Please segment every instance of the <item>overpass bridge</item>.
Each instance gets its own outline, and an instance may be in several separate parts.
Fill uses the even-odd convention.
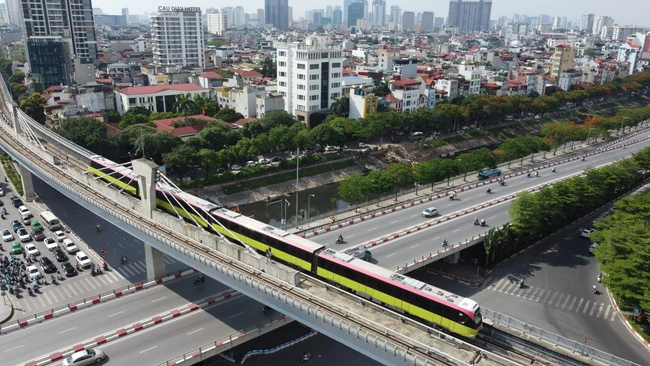
[[[19,165],[26,201],[34,198],[31,173],[72,200],[114,224],[145,243],[148,274],[155,277],[164,273],[163,253],[173,257],[238,291],[277,310],[371,358],[388,365],[466,365],[487,352],[478,347],[434,330],[397,313],[342,292],[328,291],[329,287],[322,282],[247,250],[165,213],[155,210],[156,167],[147,161],[135,161],[133,167],[141,183],[143,200],[139,200],[107,186],[85,172],[84,163],[79,164],[74,161],[88,159],[89,153],[40,126],[13,104],[4,83],[0,88],[1,104],[0,145]],[[482,364],[514,365],[518,363],[496,354]],[[63,156],[62,149],[71,154]]]

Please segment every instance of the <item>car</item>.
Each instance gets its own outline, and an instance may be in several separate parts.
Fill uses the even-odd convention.
[[[358,145],[359,148],[367,148],[369,147],[366,143],[360,142]]]
[[[32,221],[32,228],[34,229],[38,229],[42,231],[44,230],[42,226],[39,221],[33,220]]]
[[[66,238],[63,242],[62,245],[65,250],[70,254],[72,254],[78,252],[79,250],[74,242],[73,243],[70,239]]]
[[[91,267],[92,263],[92,262],[88,256],[82,251],[78,251],[75,256],[76,258],[77,264],[83,268],[87,268]]]
[[[31,265],[27,267],[27,273],[29,277],[32,281],[37,279],[41,277],[41,273],[36,266],[32,265]]]
[[[18,210],[21,216],[26,217],[24,216],[32,217],[32,215],[30,211],[26,206],[23,205],[18,207]]]
[[[58,262],[64,262],[68,261],[68,257],[65,253],[64,251],[59,248],[57,248],[53,250],[53,254],[55,258]]]
[[[76,352],[71,355],[63,360],[62,366],[80,366],[89,365],[94,363],[98,363],[104,360],[106,357],[105,353],[100,349],[93,349],[89,348],[78,352]]]
[[[12,245],[11,254],[17,255],[23,253],[23,249],[20,243],[18,242],[14,242]]]
[[[29,243],[31,244],[26,244],[24,247],[25,252],[29,255],[33,255],[36,256],[41,254],[37,247],[33,244]]]
[[[254,161],[247,161],[246,166],[249,167],[254,167],[258,165],[258,163]]]
[[[73,266],[68,262],[64,262],[61,264],[61,268],[64,273],[66,276],[67,277],[72,277],[77,275],[78,273],[74,266]]]
[[[11,199],[12,205],[16,208],[17,208],[24,205],[21,199],[17,197],[12,197]]]
[[[589,248],[589,252],[593,253],[593,250],[597,248],[599,244],[595,242],[592,242]]]
[[[23,225],[27,226],[31,225],[31,218],[29,217],[22,217],[22,221],[21,219]]]
[[[26,229],[22,228],[20,228],[19,230],[18,228],[17,234],[21,242],[27,242],[31,240],[32,239],[30,234],[28,233]]]
[[[587,228],[582,230],[580,235],[585,238],[589,238],[589,236],[591,233],[596,231],[596,229],[592,228]]]
[[[266,165],[271,163],[271,160],[265,158],[258,160],[258,164]]]
[[[338,151],[339,149],[338,147],[332,146],[326,146],[325,149],[325,151]]]
[[[47,257],[43,257],[39,260],[41,268],[45,273],[53,273],[57,271],[57,268],[51,260]]]
[[[18,231],[18,229],[20,229],[24,227],[22,223],[21,222],[17,220],[13,220],[12,223],[12,228],[14,232],[14,233]]]
[[[4,197],[5,195],[5,193],[3,189],[1,187],[0,190],[0,197]]]
[[[422,213],[422,216],[425,217],[432,217],[437,215],[438,213],[438,212],[437,208],[433,207],[428,207],[430,208],[426,208]]]
[[[50,237],[48,237],[43,240],[43,241],[46,247],[49,251],[52,251],[58,248],[58,244],[57,244],[56,240]]]
[[[231,170],[236,171],[238,171],[242,169],[243,168],[239,165],[236,164],[231,166]]]
[[[225,172],[226,170],[223,168],[218,168],[216,171],[217,174],[221,174]]]
[[[277,157],[273,157],[271,160],[271,162],[279,162],[283,160],[283,158],[281,157],[275,156]]]
[[[62,242],[64,239],[68,239],[67,238],[66,234],[62,231],[59,230],[54,232],[54,235],[58,242]]]
[[[5,230],[2,231],[2,237],[4,242],[9,242],[14,240],[14,236],[13,235],[10,231],[5,229]]]
[[[313,150],[314,153],[322,153],[324,151],[322,147],[315,147]]]
[[[34,240],[39,241],[43,241],[46,237],[42,229],[34,229],[31,231],[31,235]]]

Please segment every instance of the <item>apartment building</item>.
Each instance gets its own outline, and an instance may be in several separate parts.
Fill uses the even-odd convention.
[[[420,100],[420,82],[413,79],[404,78],[404,79],[391,82],[390,86],[391,94],[387,95],[385,98],[391,102],[391,107],[401,112],[416,110],[419,106]]]
[[[554,56],[553,54],[550,74],[554,77],[559,77],[562,72],[573,68],[573,64],[574,60],[575,50],[571,47],[567,45],[558,45],[555,49]]]
[[[153,33],[153,64],[158,67],[169,68],[180,68],[188,66],[205,67],[204,42],[202,24],[201,9],[196,7],[158,7],[159,11],[152,14],[151,22]]]
[[[349,118],[351,119],[366,118],[369,114],[377,112],[379,98],[375,94],[366,91],[360,87],[355,87],[350,90],[349,101]]]
[[[225,30],[230,26],[229,21],[228,14],[223,11],[218,11],[216,12],[207,14],[207,20],[208,32],[214,34],[223,35]]]

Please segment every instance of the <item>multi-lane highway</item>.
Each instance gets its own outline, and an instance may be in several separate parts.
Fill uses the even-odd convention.
[[[589,157],[584,161],[578,159],[558,165],[554,174],[550,168],[539,170],[539,177],[522,175],[506,179],[506,187],[495,183],[459,193],[456,199],[452,201],[444,197],[429,203],[406,208],[399,211],[381,216],[312,237],[309,239],[323,244],[341,249],[369,243],[375,241],[379,242],[371,250],[374,259],[382,266],[389,268],[395,268],[442,249],[442,243],[445,238],[451,243],[457,243],[477,235],[496,225],[501,225],[508,221],[507,210],[511,201],[507,201],[425,228],[383,243],[381,239],[407,228],[413,227],[439,218],[423,218],[421,212],[428,207],[437,207],[441,217],[463,211],[489,201],[517,193],[524,190],[579,173],[589,167],[597,167],[629,156],[633,153],[647,146],[650,139],[626,147],[600,153]],[[488,228],[480,227],[472,224],[474,217],[485,218]],[[625,142],[629,142],[650,136],[650,132],[645,132]],[[346,243],[342,245],[333,244],[338,236],[342,234]],[[492,187],[492,194],[486,194],[487,187]]]

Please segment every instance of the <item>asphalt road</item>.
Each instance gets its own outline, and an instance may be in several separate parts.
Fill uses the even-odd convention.
[[[588,249],[591,242],[579,235],[581,229],[591,226],[591,222],[603,212],[599,212],[544,240],[535,246],[497,268],[479,289],[471,288],[449,280],[420,271],[411,272],[412,276],[431,284],[462,295],[471,297],[482,306],[521,320],[551,332],[582,343],[586,336],[588,345],[642,365],[647,365],[650,358],[650,351],[631,335],[625,327],[606,294],[595,295],[592,290],[592,284],[602,291],[604,287],[596,282],[599,273],[598,262]],[[518,281],[524,278],[526,285],[524,289],[519,289]]]
[[[400,231],[438,218],[423,218],[420,213],[427,207],[436,207],[442,216],[465,210],[471,207],[502,197],[579,172],[589,167],[594,167],[627,157],[647,146],[649,142],[645,141],[627,147],[606,152],[589,157],[584,161],[579,159],[557,166],[557,170],[554,174],[550,169],[542,169],[538,177],[524,175],[507,179],[506,186],[501,186],[497,183],[459,193],[456,199],[452,201],[445,197],[425,205],[414,206],[392,213],[309,238],[309,239],[336,248],[343,249],[376,241]],[[442,224],[435,225],[427,229],[412,233],[398,240],[392,240],[370,250],[378,264],[388,268],[393,268],[442,248],[442,239],[447,238],[450,243],[476,236],[487,229],[472,225],[473,217],[485,218],[488,226],[501,225],[508,221],[507,211],[508,203],[477,211],[476,214],[461,216]],[[338,235],[343,235],[346,244],[340,245],[334,244]],[[633,140],[650,135],[646,133],[633,138]],[[492,193],[488,195],[486,191],[487,187],[492,187]]]
[[[146,320],[156,315],[226,290],[224,286],[214,280],[209,280],[203,285],[193,286],[193,276],[176,281],[164,286],[159,286],[119,299],[103,303],[38,324],[0,336],[3,365],[15,364],[25,362],[95,337],[142,320]],[[251,309],[256,306],[261,310],[261,305],[249,300],[250,305],[239,304],[239,309],[233,309],[227,310],[236,314],[244,309]],[[183,347],[169,347],[173,351],[180,354],[185,351]],[[231,324],[229,317],[225,317],[220,320],[227,324]],[[165,334],[154,327],[151,331],[160,335]],[[236,326],[242,326],[236,322]],[[214,337],[219,338],[215,333]]]

